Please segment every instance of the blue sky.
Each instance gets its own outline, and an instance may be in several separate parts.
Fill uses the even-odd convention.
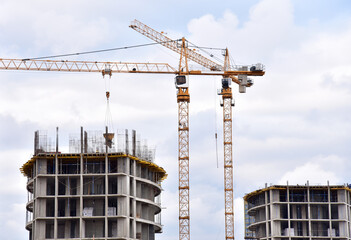
[[[191,1],[89,1],[0,0],[0,58],[26,58],[126,46],[152,42],[128,27],[132,19],[137,19],[172,38],[184,37],[200,46],[228,47],[236,64],[250,64],[261,62],[266,65],[266,76],[254,79],[256,83],[244,94],[239,94],[236,86],[232,86],[236,103],[233,112],[233,136],[235,199],[235,239],[243,239],[243,207],[242,196],[267,184],[303,184],[308,180],[313,184],[341,184],[349,182],[351,129],[351,59],[351,1],[303,0]],[[28,239],[25,228],[26,180],[20,173],[18,168],[33,155],[33,135],[36,130],[46,130],[54,136],[56,125],[60,127],[60,145],[67,145],[68,133],[78,133],[81,126],[89,130],[103,130],[105,115],[105,82],[99,74],[86,74],[38,72],[0,71],[0,231],[3,239],[12,240]],[[164,182],[162,199],[164,232],[157,239],[174,240],[178,238],[177,171],[177,107],[173,76],[120,74],[112,76],[111,87],[111,109],[116,129],[136,129],[150,144],[156,146],[156,162],[168,171],[170,177]],[[220,86],[220,77],[191,77],[190,84],[191,102],[190,107],[191,239],[224,239],[224,220],[222,136],[222,116],[217,90]],[[160,46],[142,48],[70,58],[88,60],[138,62],[167,62],[177,66],[177,55]],[[219,169],[216,163],[214,132],[219,134]]]

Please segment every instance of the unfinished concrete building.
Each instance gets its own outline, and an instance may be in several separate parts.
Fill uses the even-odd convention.
[[[87,133],[82,130],[80,136],[71,136],[69,143],[69,153],[63,153],[59,151],[58,134],[56,138],[56,144],[51,144],[46,135],[39,132],[35,132],[34,156],[24,164],[21,170],[28,180],[27,185],[28,195],[26,228],[29,232],[29,240],[56,239],[134,239],[153,240],[155,233],[162,233],[160,199],[161,187],[160,183],[166,176],[165,170],[154,163],[154,151],[138,140],[134,130],[131,135],[131,141],[127,131],[115,135],[115,143],[110,144],[102,132]],[[111,148],[105,146],[111,144]]]
[[[293,239],[314,240],[335,239],[350,240],[351,232],[351,201],[351,186],[347,184],[343,185],[325,186],[310,186],[307,182],[306,186],[278,185],[268,187],[249,193],[244,197],[245,207],[245,239],[254,239],[291,240]]]

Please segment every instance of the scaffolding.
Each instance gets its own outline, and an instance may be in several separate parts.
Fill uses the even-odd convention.
[[[34,154],[48,152],[55,152],[55,145],[53,140],[49,137],[48,136],[47,131],[39,130],[41,131],[37,130],[39,131],[35,131],[34,140]]]
[[[150,162],[153,162],[155,158],[155,147],[148,145],[146,140],[140,138],[140,135],[137,135],[135,130],[129,131],[127,129],[123,130],[118,130],[114,133],[114,137],[111,144],[109,143],[107,148],[107,142],[104,136],[104,131],[84,131],[81,127],[81,133],[69,134],[69,153],[75,154],[78,153],[121,153],[131,155]],[[41,153],[55,153],[58,149],[58,132],[56,136],[56,143],[48,136],[47,131],[36,131],[35,134],[34,155]]]

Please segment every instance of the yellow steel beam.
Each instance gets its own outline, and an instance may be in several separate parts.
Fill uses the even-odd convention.
[[[165,179],[166,179],[167,175],[166,171],[163,168],[152,162],[147,161],[134,156],[121,153],[111,154],[110,152],[108,155],[109,158],[119,158],[128,157],[149,168],[150,169],[154,170],[154,172],[157,172],[161,174],[161,181]],[[56,154],[50,154],[48,155],[40,155],[34,156],[24,164],[23,165],[20,169],[21,173],[25,175],[26,176],[28,176],[29,172],[33,166],[34,162],[38,159],[43,158],[54,158]],[[58,154],[58,159],[75,159],[78,157],[73,155],[71,154],[61,154],[62,153]],[[84,157],[90,157],[88,156],[90,155],[94,155],[96,156],[90,156],[92,158],[86,158],[90,160],[93,158],[97,159],[98,158],[105,158],[105,154],[101,153],[97,156],[95,154],[85,154],[84,153]],[[80,156],[80,153],[76,155]]]

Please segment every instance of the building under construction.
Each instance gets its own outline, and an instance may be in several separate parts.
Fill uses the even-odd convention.
[[[292,240],[290,239],[313,240],[334,239],[351,240],[351,186],[347,184],[343,185],[310,186],[308,183],[304,186],[282,185],[277,185],[268,187],[249,193],[244,197],[245,207],[245,239],[253,239]]]
[[[34,156],[24,164],[21,170],[28,180],[27,185],[28,195],[26,228],[29,232],[29,240],[54,239],[134,239],[153,240],[155,233],[162,233],[160,196],[161,190],[161,181],[167,176],[165,170],[154,163],[155,150],[147,146],[145,142],[140,141],[134,129],[129,136],[127,130],[117,134],[98,132],[86,132],[81,129],[81,133],[76,136],[70,136],[69,145],[69,153],[63,153],[59,151],[58,134],[55,143],[48,138],[46,134],[39,131],[35,132]]]

